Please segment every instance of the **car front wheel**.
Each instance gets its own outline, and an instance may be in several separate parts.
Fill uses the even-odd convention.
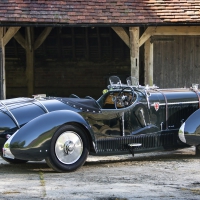
[[[88,141],[86,136],[84,132],[79,127],[71,125],[64,125],[59,129],[57,130],[52,138],[50,149],[50,153],[48,157],[45,159],[48,165],[53,169],[58,172],[70,172],[75,170],[82,166],[85,162],[87,158],[89,150],[88,149]]]
[[[200,145],[197,145],[196,148],[196,154],[194,154],[198,157],[200,157]]]

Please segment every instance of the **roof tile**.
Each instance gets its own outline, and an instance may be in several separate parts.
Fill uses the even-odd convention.
[[[0,1],[0,19],[1,23],[14,22],[18,23],[29,22],[51,23],[84,24],[102,23],[109,24],[123,24],[130,23],[128,24],[163,23],[200,23],[200,0],[129,0],[92,0],[88,1],[84,0],[13,0],[6,0],[4,1]]]

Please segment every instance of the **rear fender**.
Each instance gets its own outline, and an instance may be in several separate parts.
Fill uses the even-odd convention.
[[[181,141],[189,145],[195,145],[195,146],[200,144],[200,109],[199,109],[196,111],[191,115],[188,118],[182,125],[179,130],[179,137]]]
[[[44,114],[32,120],[26,124],[16,132],[10,143],[10,150],[15,157],[16,158],[20,159],[33,160],[39,160],[43,159],[48,155],[51,139],[56,130],[61,126],[69,122],[76,123],[83,125],[88,131],[93,139],[93,135],[89,125],[82,116],[77,113],[72,111],[60,110]]]

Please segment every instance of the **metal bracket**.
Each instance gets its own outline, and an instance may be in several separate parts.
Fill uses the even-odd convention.
[[[133,144],[128,144],[129,149],[133,157],[134,157],[134,151],[135,147],[138,147],[143,145],[140,143],[131,143]]]
[[[20,126],[18,122],[15,117],[6,105],[1,101],[0,100],[1,105],[6,109],[15,123],[20,130]]]

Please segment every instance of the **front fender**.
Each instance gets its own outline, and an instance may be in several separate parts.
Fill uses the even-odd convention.
[[[60,110],[44,114],[32,120],[26,124],[16,132],[16,133],[10,142],[9,147],[10,145],[10,150],[14,157],[18,159],[31,160],[40,160],[45,158],[48,154],[51,139],[56,130],[61,126],[69,122],[75,122],[81,124],[87,128],[91,135],[91,130],[89,125],[82,116],[77,113],[72,111]]]
[[[179,130],[179,137],[181,141],[189,145],[193,145],[195,146],[200,144],[200,109],[199,109],[196,111],[191,115],[188,118],[182,125]]]

